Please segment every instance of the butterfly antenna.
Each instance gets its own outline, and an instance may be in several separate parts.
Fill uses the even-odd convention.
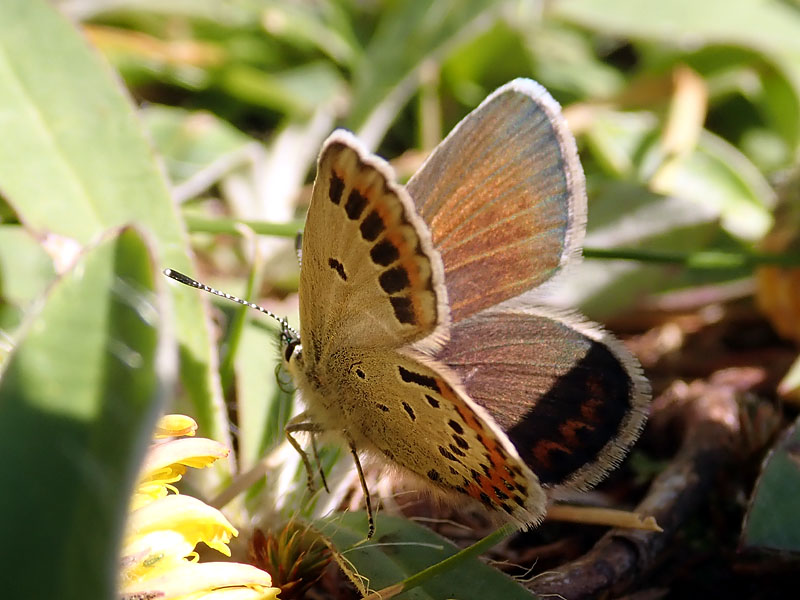
[[[167,277],[191,287],[198,289],[240,304],[259,311],[278,321],[281,327],[281,334],[284,338],[289,339],[299,338],[297,331],[290,327],[286,319],[278,316],[274,313],[256,304],[206,285],[178,271],[168,268],[162,271]]]

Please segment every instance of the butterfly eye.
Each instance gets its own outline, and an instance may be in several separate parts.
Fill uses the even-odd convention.
[[[284,357],[287,363],[291,360],[292,356],[296,354],[298,358],[302,352],[302,347],[299,340],[290,340],[286,345],[284,351]]]

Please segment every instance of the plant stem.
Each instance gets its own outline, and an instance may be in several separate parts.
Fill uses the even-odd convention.
[[[689,252],[648,250],[636,248],[584,248],[583,252],[584,258],[608,260],[631,260],[646,263],[676,264],[695,269],[726,269],[770,265],[784,267],[800,267],[800,254],[773,254],[754,252],[734,252],[714,250],[702,250]]]
[[[769,265],[783,267],[800,267],[800,254],[775,254],[756,252],[740,252],[713,250],[701,250],[689,252],[650,250],[637,248],[583,248],[583,256],[588,259],[615,260],[630,260],[645,263],[673,264],[695,269],[728,269]],[[303,222],[275,223],[260,221],[250,221],[231,218],[207,218],[190,215],[184,215],[190,233],[222,233],[241,236],[240,226],[244,225],[258,234],[292,238],[303,229]]]
[[[240,225],[247,227],[257,234],[293,238],[303,229],[303,221],[298,221],[287,223],[275,223],[260,221],[243,220],[239,219],[222,217],[208,218],[191,215],[183,215],[190,233],[207,233],[241,235]]]

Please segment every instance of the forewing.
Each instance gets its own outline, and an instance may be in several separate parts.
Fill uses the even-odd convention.
[[[595,484],[618,463],[638,436],[645,422],[649,405],[649,387],[635,358],[615,339],[598,326],[569,315],[554,314],[543,308],[487,311],[452,326],[450,342],[436,356],[460,375],[468,395],[483,408],[506,433],[521,457],[538,477],[543,486],[585,488]]]
[[[553,275],[560,266],[579,252],[585,224],[586,205],[584,176],[578,158],[574,139],[567,129],[558,104],[546,90],[531,80],[518,79],[498,89],[455,127],[406,186],[424,220],[431,228],[433,241],[443,260],[453,322],[536,287]]]
[[[338,130],[323,145],[303,236],[300,287],[301,336],[307,361],[319,361],[326,352],[344,345],[393,347],[427,338],[438,341],[446,336],[448,313],[441,262],[438,253],[433,249],[427,227],[415,212],[413,204],[404,189],[394,183],[392,170],[382,159],[368,153],[352,135]]]
[[[355,411],[350,421],[365,449],[370,447],[385,456],[391,464],[403,467],[453,498],[459,494],[473,498],[488,508],[523,525],[538,523],[544,515],[546,499],[535,477],[519,458],[513,448],[483,409],[466,397],[453,376],[442,366],[423,356],[381,350],[353,356],[351,360],[357,366],[361,379],[355,379],[355,387],[348,391],[348,396],[363,398],[370,406]]]

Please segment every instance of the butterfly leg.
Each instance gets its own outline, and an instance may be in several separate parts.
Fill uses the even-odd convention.
[[[304,450],[293,434],[303,432],[310,433],[312,437],[312,444],[313,452],[319,468],[326,491],[329,491],[327,485],[318,456],[314,439],[314,434],[320,433],[324,430],[315,423],[306,421],[307,417],[306,413],[301,413],[290,420],[285,427],[285,432],[287,440],[290,444],[300,456],[304,464],[308,478],[307,483],[309,490],[313,492],[315,489],[313,478],[314,470],[309,459],[308,455]]]
[[[370,539],[374,535],[375,527],[373,512],[369,490],[365,479],[361,463],[354,442],[348,438],[348,444],[355,463],[361,486],[365,497],[365,501],[368,519],[368,528],[367,539]]]
[[[311,442],[312,450],[315,462],[316,462],[323,487],[327,493],[330,493],[323,468],[319,456],[316,442],[316,438],[312,432],[311,437]]]

